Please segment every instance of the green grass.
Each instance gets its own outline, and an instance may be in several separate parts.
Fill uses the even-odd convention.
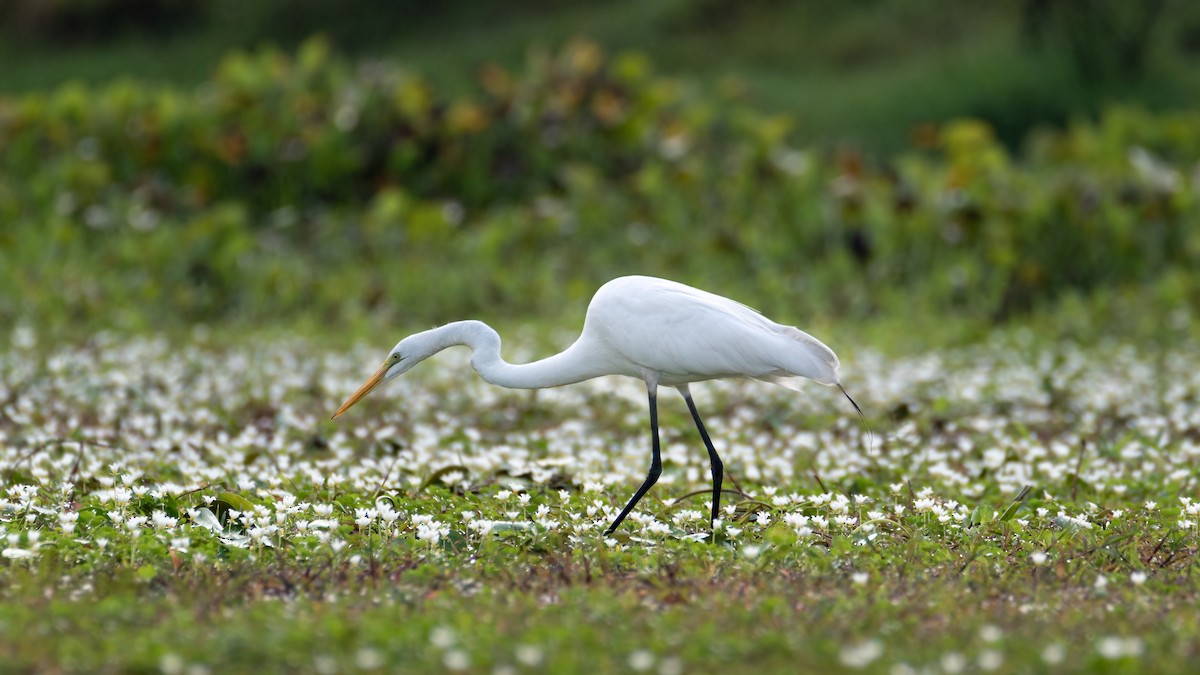
[[[388,386],[333,423],[326,416],[378,358],[378,346],[333,351],[294,341],[239,339],[218,348],[201,335],[179,344],[100,335],[88,346],[47,350],[24,328],[0,360],[1,408],[0,671],[321,672],[843,672],[1188,672],[1200,649],[1195,568],[1197,505],[1192,505],[1198,380],[1187,368],[1199,348],[1186,340],[1159,352],[1118,344],[1081,348],[1022,332],[953,350],[890,356],[841,344],[846,383],[873,419],[869,436],[835,395],[815,385],[801,394],[759,384],[702,384],[696,393],[732,480],[716,541],[707,541],[706,460],[680,401],[663,396],[665,476],[612,539],[599,534],[639,481],[647,459],[641,385],[619,379],[534,393],[493,389],[470,374],[462,354],[446,354]]]

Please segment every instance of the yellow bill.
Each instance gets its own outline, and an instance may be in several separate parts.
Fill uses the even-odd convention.
[[[335,419],[370,393],[382,383],[387,373],[390,363],[385,363],[346,400],[333,415],[331,419]]]

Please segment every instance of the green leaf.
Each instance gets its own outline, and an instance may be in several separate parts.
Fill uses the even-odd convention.
[[[1011,503],[999,517],[1000,522],[1007,522],[1013,518],[1016,514],[1024,500],[1030,492],[1032,487],[1031,485],[1025,485]]]
[[[989,520],[993,517],[994,512],[991,506],[986,504],[980,504],[972,511],[969,522],[969,527],[973,527],[978,526]]]
[[[251,501],[244,497],[235,493],[229,492],[223,492],[218,495],[218,501],[223,502],[231,508],[243,512],[254,512],[254,505]]]

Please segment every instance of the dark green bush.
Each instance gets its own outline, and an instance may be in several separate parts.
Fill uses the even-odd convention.
[[[848,151],[818,152],[795,146],[789,120],[701,96],[679,83],[657,79],[636,55],[609,59],[593,43],[575,42],[556,54],[534,57],[523,74],[484,67],[476,95],[448,98],[415,74],[387,63],[350,64],[313,40],[292,57],[272,49],[226,57],[210,81],[194,90],[122,82],[99,88],[67,85],[53,92],[0,100],[0,244],[4,257],[0,317],[114,322],[122,325],[242,317],[331,321],[370,314],[386,320],[428,323],[475,313],[553,313],[613,275],[636,272],[666,275],[751,298],[782,316],[818,313],[859,316],[921,308],[995,320],[1071,295],[1150,282],[1169,270],[1192,270],[1200,257],[1195,168],[1200,152],[1200,112],[1154,115],[1114,108],[1097,123],[1079,123],[1066,132],[1035,135],[1019,157],[1006,151],[986,124],[970,120],[916,130],[913,150],[885,161]]]

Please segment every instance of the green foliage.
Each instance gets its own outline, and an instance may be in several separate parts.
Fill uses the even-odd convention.
[[[472,96],[447,96],[413,73],[386,63],[351,64],[314,39],[293,57],[272,49],[229,55],[207,82],[193,90],[125,81],[98,88],[70,83],[50,92],[0,100],[0,213],[7,274],[0,281],[0,318],[44,323],[93,321],[133,327],[225,318],[345,320],[372,314],[382,320],[427,323],[473,314],[554,312],[619,273],[653,273],[711,286],[779,313],[865,316],[923,308],[997,320],[1073,295],[1149,282],[1196,266],[1200,250],[1191,166],[1200,156],[1200,114],[1154,114],[1114,108],[1099,121],[1034,136],[1019,156],[1007,151],[983,122],[966,119],[918,130],[913,149],[886,161],[855,152],[807,150],[796,143],[792,122],[655,77],[641,56],[607,57],[597,45],[577,40],[556,54],[533,56],[523,74],[485,66]],[[1178,292],[1195,296],[1189,274]]]
[[[462,374],[466,362],[430,361],[337,423],[327,418],[375,349],[324,351],[307,344],[243,338],[234,349],[100,336],[88,347],[53,347],[26,335],[23,347],[0,351],[0,392],[15,392],[0,410],[0,672],[600,672],[1192,672],[1200,641],[1198,563],[1200,503],[1193,501],[1196,456],[1197,343],[1164,351],[1118,344],[1088,349],[1033,336],[895,359],[852,349],[844,371],[876,428],[868,439],[843,400],[815,386],[804,395],[759,383],[703,383],[696,393],[727,467],[722,523],[709,539],[707,459],[682,400],[663,401],[664,476],[611,539],[602,534],[642,477],[649,446],[640,382],[603,381],[538,392],[503,391]]]

